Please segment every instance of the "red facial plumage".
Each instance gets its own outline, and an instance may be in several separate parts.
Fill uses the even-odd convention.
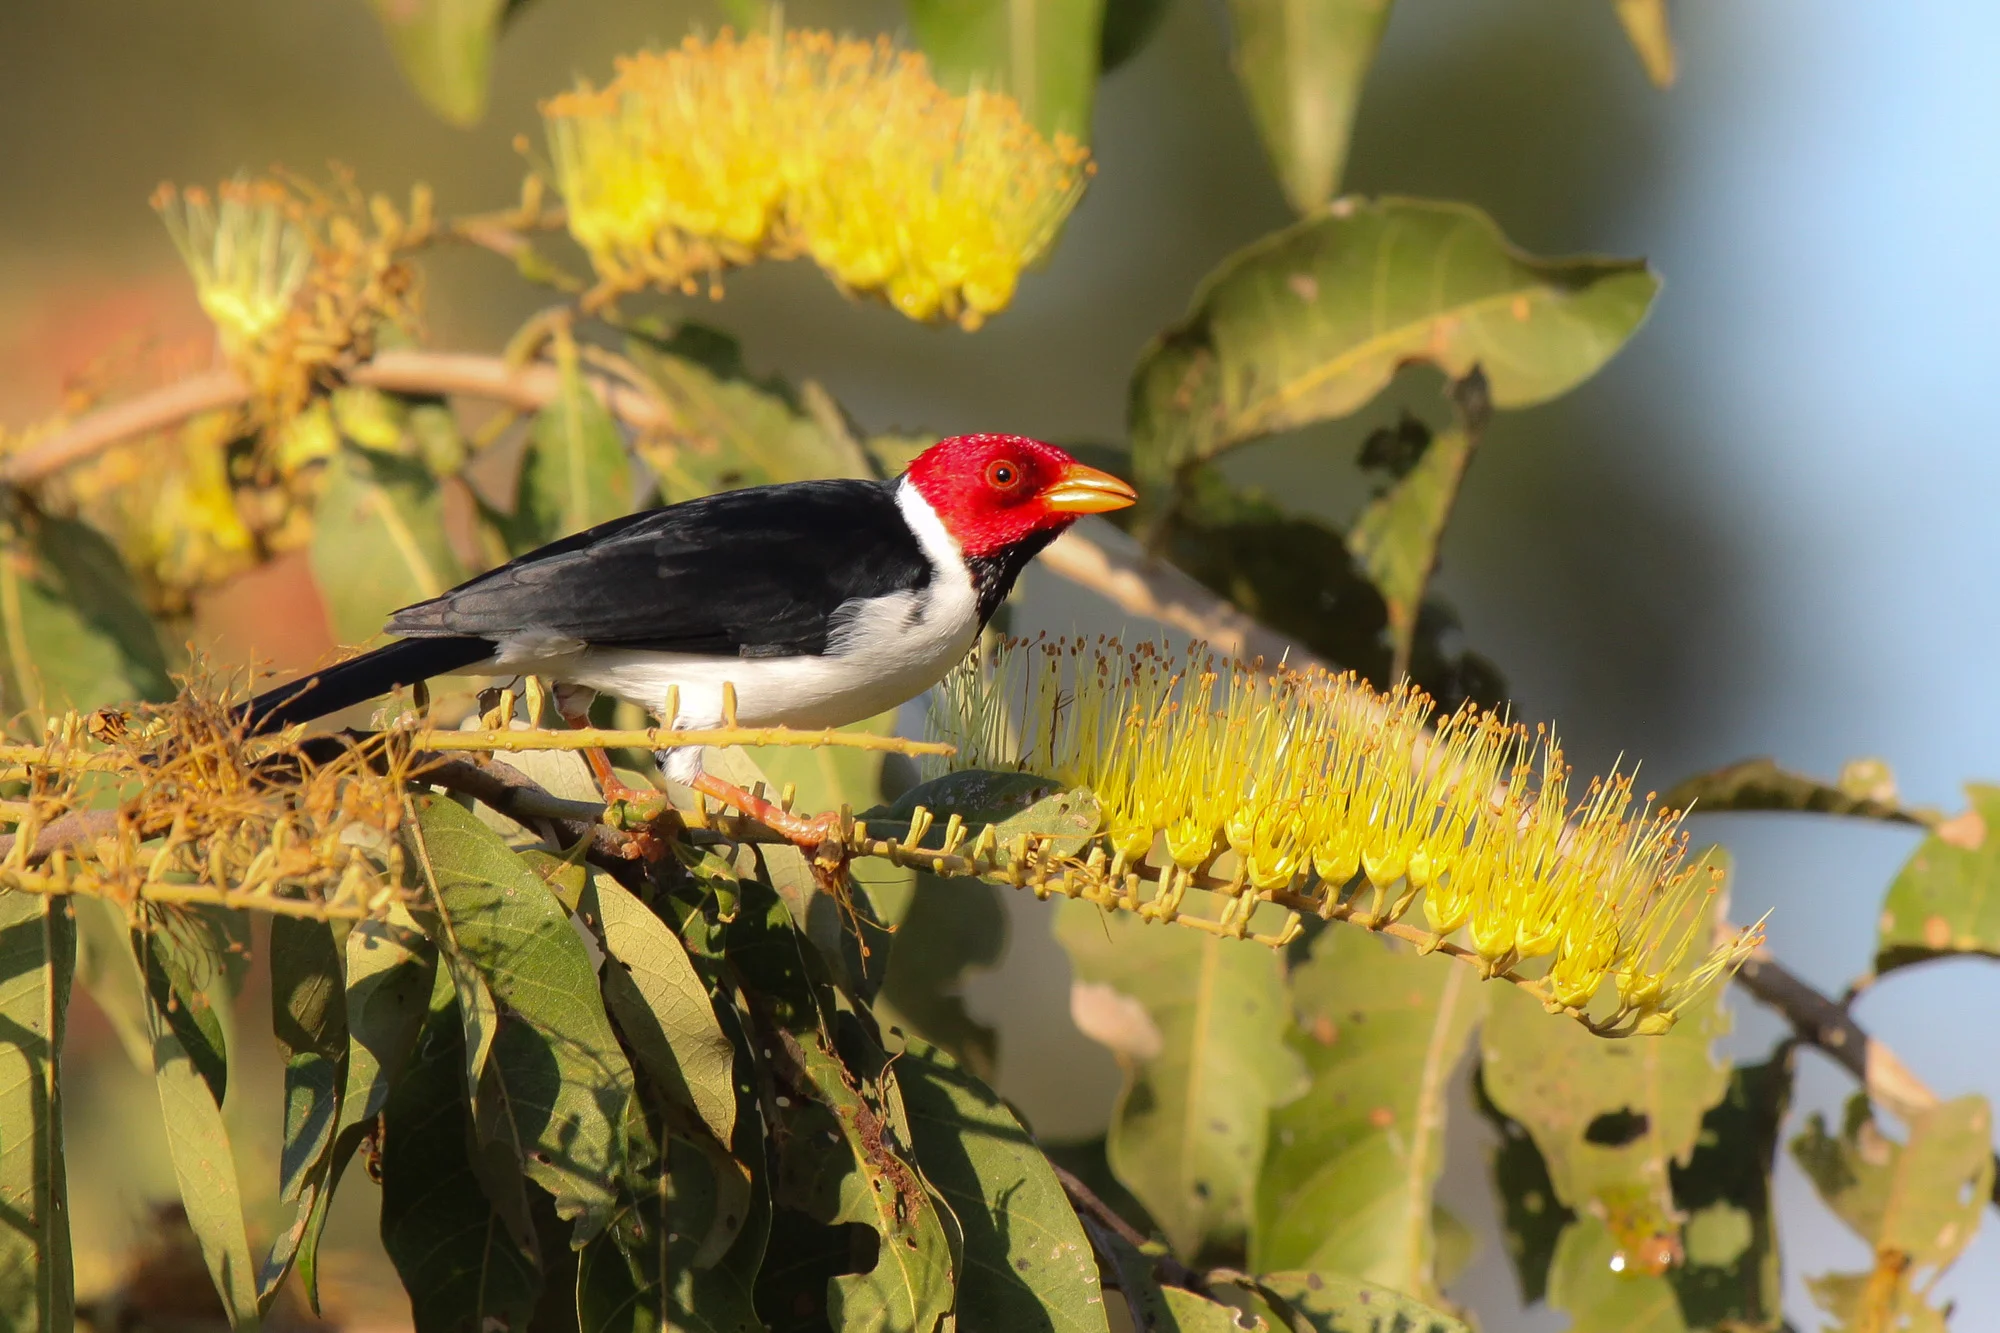
[[[997,434],[975,434],[944,438],[916,458],[909,467],[910,479],[968,558],[985,557],[1034,535],[1068,527],[1080,515],[1126,507],[1137,497],[1128,485],[1109,474],[1083,465],[1055,445],[1021,436]]]

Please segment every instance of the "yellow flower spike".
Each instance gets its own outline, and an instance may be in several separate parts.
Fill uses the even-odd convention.
[[[198,302],[214,324],[231,359],[241,357],[276,332],[290,313],[312,267],[311,237],[286,214],[287,192],[274,184],[239,179],[223,189],[217,202],[199,187],[180,191],[162,185],[152,201],[194,279]]]
[[[847,292],[877,294],[911,318],[975,326],[1010,303],[1022,269],[1043,257],[1092,172],[1088,153],[1065,135],[1048,141],[1028,124],[1013,99],[991,92],[954,96],[937,87],[921,54],[897,52],[885,41],[836,40],[824,32],[775,30],[739,38],[728,32],[618,61],[609,84],[553,97],[542,105],[558,187],[565,198],[570,229],[611,292],[652,284],[682,290],[726,267],[766,258],[812,257]]]

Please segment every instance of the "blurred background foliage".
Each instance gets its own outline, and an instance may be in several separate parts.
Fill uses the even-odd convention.
[[[892,468],[905,442],[959,429],[1010,429],[1115,453],[1147,418],[1131,367],[1163,329],[1207,333],[1188,296],[1219,261],[1341,190],[1466,201],[1532,253],[1644,253],[1670,284],[1637,347],[1579,392],[1518,412],[1482,359],[1490,404],[1426,369],[1404,371],[1362,412],[1154,475],[1138,533],[1262,620],[1330,658],[1382,675],[1400,658],[1441,696],[1512,701],[1519,716],[1557,716],[1586,766],[1627,750],[1674,779],[1762,750],[1828,775],[1857,753],[1886,755],[1915,804],[1958,808],[1957,780],[1990,764],[2000,728],[1973,700],[1992,644],[1994,537],[1977,504],[1994,480],[1973,389],[2000,277],[1967,223],[1991,200],[1998,107],[1968,61],[1993,20],[1939,11],[1863,20],[1784,3],[1676,6],[1674,58],[1657,2],[1426,5],[1108,2],[1099,52],[1109,77],[1016,47],[1031,32],[1055,44],[1089,4],[788,4],[786,23],[908,34],[952,81],[998,77],[1039,127],[1087,137],[1100,169],[1056,250],[1003,316],[969,339],[847,301],[802,263],[731,273],[726,301],[679,308],[739,341],[665,323],[623,350],[716,449],[648,453],[669,497],[786,475],[799,457]],[[761,4],[395,3],[280,9],[218,0],[155,14],[96,2],[0,13],[9,184],[0,223],[0,420],[29,423],[99,384],[172,381],[206,364],[206,325],[171,245],[142,203],[160,179],[215,182],[280,161],[323,183],[330,158],[415,218],[408,182],[427,182],[448,217],[509,204],[522,174],[511,135],[540,139],[534,101],[694,25],[768,23]],[[1728,1077],[1694,1055],[1636,1139],[1537,1088],[1538,1051],[1512,1053],[1505,1013],[1458,1014],[1459,995],[1411,994],[1442,1047],[1383,1096],[1447,1075],[1452,1116],[1432,1147],[1442,1209],[1413,1223],[1423,1254],[1260,1232],[1258,1267],[1330,1267],[1474,1307],[1487,1328],[1561,1327],[1565,1311],[1583,1327],[1710,1327],[1719,1316],[1859,1319],[1859,1278],[1880,1249],[1943,1263],[1972,1232],[1921,1244],[1881,1202],[1882,1177],[1991,1139],[1962,1099],[1905,1119],[1897,1149],[1819,1056],[1757,1064],[1779,1028],[1739,1001]],[[77,663],[78,689],[106,698],[156,694],[185,640],[222,660],[304,667],[375,632],[381,609],[428,590],[407,559],[315,581],[328,562],[382,553],[328,525],[344,488],[464,512],[494,496],[426,485],[466,445],[441,405],[350,398],[293,422],[272,459],[336,459],[312,529],[287,508],[217,514],[194,546],[138,542],[152,513],[216,503],[218,476],[172,468],[179,495],[152,493],[146,459],[111,460],[75,503],[157,573],[141,595],[170,625],[162,647]],[[972,982],[892,973],[885,997],[995,1083],[1076,1169],[1179,1241],[1231,1232],[1279,1202],[1250,1187],[1207,1220],[1182,1218],[1176,1181],[1149,1180],[1101,1143],[1125,1074],[1088,1029],[1046,909],[1016,894],[942,922]],[[1995,925],[1965,903],[1993,874],[1959,838],[1769,814],[1729,823],[1738,921],[1777,906],[1774,949],[1824,989],[1939,952],[1989,952]],[[119,1018],[77,1005],[67,1074],[80,1287],[113,1290],[138,1238],[172,1258],[149,1209],[175,1192],[149,1086],[122,1057]],[[1935,1020],[2000,998],[1988,964],[1965,958],[1862,991],[1854,1012],[1945,1096],[2000,1092],[1981,1034]],[[1246,1114],[1263,1115],[1309,1081],[1342,1085],[1350,1046],[1315,1034],[1353,1024],[1375,942],[1333,930],[1295,960],[1300,1051],[1264,1051]],[[1395,480],[1473,456],[1428,605],[1343,527]],[[485,255],[444,247],[422,259],[427,346],[496,349],[550,300]],[[396,1326],[402,1300],[374,1238],[374,1201],[359,1178],[342,1193],[323,1260],[347,1327]],[[534,484],[489,536],[427,553],[433,582],[625,507],[615,485]],[[102,540],[64,519],[21,516],[60,571],[43,611],[126,626],[145,612],[102,569]],[[256,994],[224,1013],[249,1031],[223,1108],[246,1182],[275,1177],[280,1129]],[[1687,1263],[1651,1280],[1610,1273],[1659,1223],[1659,1197],[1616,1195],[1616,1177],[1656,1179],[1671,1156]],[[1990,1229],[1932,1295],[1970,1328],[2000,1307]],[[1102,628],[1109,612],[1051,576],[1030,576],[1014,627]],[[606,423],[565,384],[536,443],[603,466]],[[1717,1148],[1786,1142],[1770,1198]],[[1338,45],[1307,61],[1283,20],[1320,10]],[[419,460],[409,473],[340,445],[333,429]],[[1057,921],[1086,987],[1104,962]],[[1832,786],[1743,808],[1827,808]],[[936,898],[894,879],[914,922]],[[1379,1151],[1380,1125],[1354,1125],[1355,1152]],[[1487,1063],[1475,1081],[1453,1051],[1474,1043]],[[1588,1162],[1614,1179],[1610,1193],[1578,1182]],[[1605,1168],[1602,1136],[1637,1158]],[[1794,1261],[1776,1272],[1770,1218]],[[1661,1047],[1724,1033],[1723,1019]],[[1608,1087],[1605,1114],[1638,1103]]]

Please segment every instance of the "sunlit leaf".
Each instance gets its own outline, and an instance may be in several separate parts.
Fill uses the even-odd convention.
[[[634,1080],[605,1012],[590,958],[566,913],[537,875],[473,814],[448,799],[431,799],[420,810],[418,860],[434,894],[446,953],[470,963],[507,1013],[492,1043],[486,1073],[497,1078],[526,1175],[554,1195],[559,1216],[575,1221],[577,1244],[598,1233],[608,1220],[624,1168],[624,1119]]]
[[[1235,67],[1246,92],[1261,136],[1289,200],[1300,213],[1311,213],[1333,197],[1341,180],[1362,89],[1389,16],[1391,0],[1230,0]]]
[[[1346,1274],[1314,1270],[1261,1273],[1255,1280],[1260,1292],[1274,1298],[1293,1333],[1407,1333],[1469,1333],[1463,1322],[1397,1293]]]
[[[896,1077],[910,1115],[917,1160],[927,1180],[945,1197],[964,1229],[964,1261],[960,1268],[955,1316],[960,1333],[998,1333],[1041,1326],[1080,1333],[1108,1329],[1096,1263],[1085,1234],[1044,1154],[1028,1131],[991,1089],[961,1068],[938,1048],[916,1040],[895,1063]]]
[[[74,1296],[59,1066],[76,952],[76,930],[65,898],[0,889],[0,1326],[23,1329],[66,1329],[74,1322]]]
[[[110,704],[171,697],[173,691],[159,634],[137,597],[128,572],[113,546],[87,524],[69,519],[16,512],[0,534],[0,636],[4,641],[4,658],[0,658],[0,717],[24,711],[41,716],[67,708],[88,710]]]
[[[381,1237],[409,1294],[416,1333],[456,1333],[468,1329],[525,1329],[542,1287],[538,1258],[521,1248],[485,1195],[469,1156],[471,1126],[465,1098],[463,1037],[453,984],[440,968],[428,998],[428,1012],[412,1057],[395,1082],[386,1104],[382,1156]]]
[[[1653,83],[1663,89],[1673,86],[1677,73],[1677,60],[1668,17],[1668,0],[1613,0],[1619,20]]]
[[[1781,1054],[1763,1063],[1734,1069],[1726,1097],[1706,1114],[1693,1156],[1685,1167],[1672,1170],[1673,1196],[1687,1218],[1683,1229],[1685,1260],[1668,1274],[1689,1324],[1697,1327],[1776,1328],[1782,1319],[1782,1290],[1772,1179],[1781,1126],[1790,1101],[1792,1074],[1789,1058]]]
[[[1091,109],[1101,58],[1101,28],[1104,0],[907,0],[911,30],[929,58],[941,84],[953,90],[992,89],[1012,95],[1030,121],[1046,134],[1066,133],[1084,141],[1090,137]]]
[[[940,846],[949,815],[957,814],[974,833],[990,825],[995,827],[1002,863],[1021,837],[1027,837],[1056,855],[1076,855],[1101,826],[1101,815],[1094,798],[1086,791],[1067,792],[1050,780],[1028,773],[968,770],[944,775],[910,789],[893,802],[862,813],[872,836],[906,839],[915,810],[923,806],[935,819],[923,846]]]
[[[480,120],[487,105],[492,55],[504,18],[517,0],[370,0],[405,77],[438,115],[454,125],[471,126]]]
[[[1306,1094],[1273,1113],[1257,1198],[1250,1262],[1254,1269],[1341,1271],[1430,1303],[1439,1300],[1432,1195],[1443,1165],[1448,1085],[1491,992],[1467,968],[1446,966],[1401,943],[1350,929],[1332,928],[1318,936],[1308,961],[1290,976],[1296,1029],[1290,1041],[1313,1081]]]
[[[269,951],[274,1032],[284,1059],[284,1138],[281,1151],[279,1199],[286,1212],[299,1214],[297,1227],[286,1227],[259,1276],[260,1297],[266,1308],[290,1269],[296,1243],[303,1239],[312,1207],[326,1187],[346,1081],[349,1040],[341,955],[328,923],[307,918],[277,916],[272,919]]]
[[[1108,917],[1085,903],[1065,903],[1056,930],[1080,981],[1105,986],[1142,1006],[1158,1034],[1158,1055],[1146,1060],[1128,1059],[1107,1150],[1113,1170],[1155,1217],[1177,1252],[1192,1257],[1208,1242],[1241,1238],[1249,1223],[1272,1110],[1302,1093],[1307,1079],[1299,1057],[1285,1044],[1286,1009],[1280,955],[1263,945],[1143,924],[1126,913]]]
[[[1905,1255],[1916,1270],[1947,1266],[1964,1251],[1977,1230],[1993,1184],[1990,1107],[1983,1097],[1970,1094],[1927,1110],[1910,1121],[1908,1140],[1899,1144],[1883,1133],[1864,1094],[1857,1094],[1849,1101],[1839,1135],[1831,1134],[1823,1116],[1814,1112],[1790,1151],[1829,1208],[1877,1252],[1892,1251]]]
[[[1350,414],[1373,398],[1407,361],[1433,362],[1456,380],[1478,365],[1488,378],[1495,407],[1524,407],[1558,396],[1593,374],[1621,347],[1642,320],[1659,285],[1642,261],[1589,258],[1541,260],[1515,250],[1486,215],[1468,205],[1398,198],[1340,201],[1329,210],[1266,237],[1233,255],[1202,282],[1186,320],[1154,341],[1142,357],[1131,388],[1130,414],[1135,465],[1142,480],[1160,486],[1190,465],[1267,434]]]
[[[573,345],[559,344],[561,394],[537,415],[521,474],[516,515],[523,547],[546,543],[632,512],[636,503],[631,460],[617,422],[585,381],[578,367]]]
[[[346,644],[364,643],[379,635],[391,611],[440,594],[467,576],[445,533],[443,493],[431,472],[420,461],[346,444],[330,463],[316,511],[310,556],[314,575],[336,637]]]
[[[1964,953],[2000,954],[2000,786],[1968,785],[1969,809],[1937,825],[1913,853],[1889,888],[1879,921],[1876,970],[1881,972],[1943,954]]]
[[[1598,1217],[1583,1215],[1565,1229],[1557,1245],[1548,1280],[1548,1303],[1571,1316],[1571,1333],[1686,1333],[1689,1327],[1682,1314],[1672,1283],[1664,1275],[1635,1268],[1621,1239]]]

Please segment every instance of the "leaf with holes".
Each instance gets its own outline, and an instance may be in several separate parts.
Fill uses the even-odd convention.
[[[72,708],[84,711],[107,705],[170,698],[174,692],[159,634],[138,597],[130,575],[114,547],[94,529],[77,520],[16,513],[0,541],[0,638],[4,638],[5,657],[0,663],[0,716],[25,711],[39,716]]]
[[[1303,215],[1328,203],[1340,185],[1360,95],[1390,13],[1390,0],[1231,0],[1229,8],[1234,36],[1234,66],[1247,95],[1261,137],[1289,201]]]
[[[964,1258],[959,1270],[956,1315],[961,1333],[992,1333],[1045,1326],[1060,1333],[1108,1330],[1097,1267],[1090,1245],[1057,1177],[1030,1133],[992,1090],[930,1044],[914,1040],[894,1066],[910,1119],[918,1167],[950,1205],[964,1229]]]
[[[1274,1113],[1258,1191],[1250,1261],[1255,1270],[1321,1270],[1348,1273],[1424,1301],[1439,1301],[1432,1193],[1443,1165],[1448,1084],[1486,1005],[1487,991],[1470,969],[1423,957],[1403,943],[1346,928],[1328,928],[1315,941],[1308,962],[1294,970],[1290,985],[1296,1026],[1289,1041],[1313,1080],[1306,1094]]]
[[[1271,1302],[1292,1333],[1356,1333],[1389,1333],[1470,1333],[1465,1323],[1400,1294],[1346,1274],[1314,1270],[1265,1273],[1255,1278],[1255,1288]]]
[[[1671,1172],[1675,1203],[1688,1217],[1683,1229],[1685,1260],[1667,1274],[1689,1323],[1697,1327],[1776,1328],[1782,1320],[1779,1251],[1772,1182],[1780,1131],[1790,1103],[1793,1075],[1789,1057],[1782,1053],[1763,1063],[1734,1069],[1727,1095],[1706,1114],[1692,1159]]]
[[[377,638],[393,610],[439,595],[468,575],[445,534],[443,495],[436,477],[418,460],[345,444],[329,464],[316,511],[309,559],[335,635],[342,643],[359,644]]]
[[[74,1294],[65,1170],[62,1094],[59,1066],[76,952],[76,929],[65,898],[0,889],[0,1325],[10,1328],[63,1329],[74,1322]]]
[[[1108,1138],[1108,1157],[1114,1172],[1155,1217],[1178,1254],[1193,1258],[1207,1243],[1230,1244],[1249,1228],[1272,1110],[1299,1095],[1306,1085],[1305,1067],[1284,1039],[1286,1006],[1280,956],[1263,945],[1142,923],[1126,913],[1107,917],[1086,903],[1065,903],[1055,928],[1081,982],[1105,986],[1137,1003],[1157,1032],[1156,1056],[1124,1061],[1125,1077]],[[1213,915],[1209,896],[1194,890],[1184,911]]]
[[[486,1066],[527,1176],[555,1196],[558,1216],[575,1221],[578,1245],[601,1230],[609,1218],[624,1171],[624,1121],[634,1079],[605,1013],[591,959],[565,911],[532,869],[472,813],[446,798],[424,801],[413,837],[418,865],[428,884],[439,921],[435,934],[448,958],[468,963],[504,1009]]]
[[[1065,133],[1082,140],[1089,139],[1092,103],[1100,65],[1104,0],[912,0],[907,9],[912,30],[944,86],[962,92],[970,89],[999,90],[1012,96],[1028,119],[1046,134]]]
[[[1495,407],[1524,407],[1558,396],[1594,374],[1629,338],[1644,317],[1659,284],[1641,261],[1589,258],[1542,260],[1513,249],[1486,215],[1467,205],[1398,198],[1347,201],[1245,247],[1205,279],[1184,322],[1157,338],[1142,356],[1130,390],[1130,421],[1135,466],[1142,482],[1158,487],[1172,481],[1183,469],[1264,435],[1350,414],[1371,400],[1407,361],[1432,362],[1456,380],[1478,365],[1488,378]]]
[[[1878,973],[1953,952],[2000,955],[2000,786],[1968,785],[1968,809],[1938,824],[1913,853],[1887,891],[1881,914],[1875,966]]]

